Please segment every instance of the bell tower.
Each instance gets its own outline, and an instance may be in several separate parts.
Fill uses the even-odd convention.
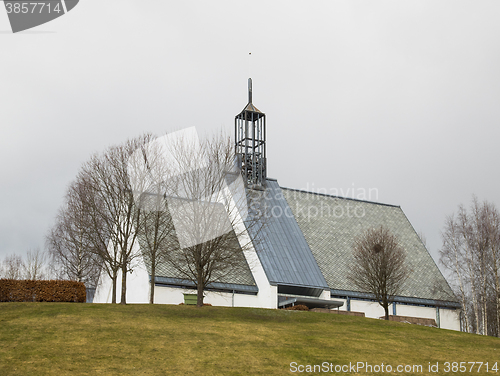
[[[266,178],[266,123],[265,114],[256,108],[252,102],[252,79],[248,78],[248,103],[244,109],[235,117],[235,151],[238,165],[241,169],[243,178],[248,188],[255,189],[262,189]]]

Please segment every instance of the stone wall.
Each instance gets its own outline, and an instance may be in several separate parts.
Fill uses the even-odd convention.
[[[424,318],[405,316],[398,316],[390,315],[389,318],[390,321],[394,321],[408,323],[427,326],[437,327],[436,321],[433,319],[428,318]],[[384,315],[379,319],[385,319]]]

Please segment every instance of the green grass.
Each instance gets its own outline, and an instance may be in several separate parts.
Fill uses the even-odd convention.
[[[0,375],[74,375],[78,374],[117,375],[266,375],[299,374],[290,372],[290,362],[306,365],[327,362],[338,365],[365,361],[373,365],[390,364],[423,365],[423,373],[404,373],[408,374],[434,374],[428,372],[428,363],[439,362],[440,374],[444,374],[444,362],[480,361],[492,363],[500,361],[500,339],[394,322],[322,313],[241,308],[203,307],[160,305],[112,305],[57,303],[0,303]]]

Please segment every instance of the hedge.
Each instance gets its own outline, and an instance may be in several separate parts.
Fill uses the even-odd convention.
[[[58,280],[22,280],[0,279],[0,302],[75,302],[84,303],[86,300],[86,290],[85,285],[81,282]]]
[[[284,308],[287,310],[296,310],[307,311],[310,309],[305,305],[299,304],[290,307]]]

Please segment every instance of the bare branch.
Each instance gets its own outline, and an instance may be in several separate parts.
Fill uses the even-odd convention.
[[[410,271],[406,265],[406,254],[404,250],[400,245],[396,237],[386,228],[382,226],[380,228],[368,230],[355,241],[353,248],[353,263],[350,270],[349,279],[362,291],[371,293],[379,303],[385,310],[385,319],[389,320],[388,305],[393,302],[395,296],[399,294],[405,282],[410,275]]]

